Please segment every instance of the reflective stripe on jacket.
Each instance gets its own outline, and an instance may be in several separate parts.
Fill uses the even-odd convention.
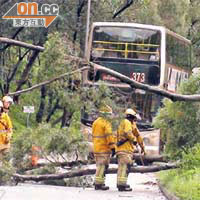
[[[128,139],[128,141],[121,145],[117,147],[116,146],[116,151],[117,153],[121,152],[132,153],[134,152],[134,148],[133,141],[135,141],[135,138],[132,132],[133,130],[132,125],[130,121],[126,119],[125,119],[123,120],[122,120],[118,129],[117,134],[117,141],[120,142],[118,141],[123,141]]]
[[[110,122],[105,119],[101,117],[99,117],[93,122],[92,129],[92,139],[94,146],[94,152],[95,154],[108,153],[108,154],[111,153],[111,149],[114,148],[115,148],[114,138],[112,132],[112,127]]]

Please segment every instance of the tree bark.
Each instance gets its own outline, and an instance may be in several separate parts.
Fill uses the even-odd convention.
[[[133,80],[128,77],[121,74],[115,71],[102,66],[91,62],[89,63],[91,66],[91,70],[99,70],[106,73],[119,79],[124,83],[128,84],[129,86],[133,88],[137,88],[157,94],[168,98],[172,100],[173,101],[191,101],[195,102],[200,101],[200,96],[199,94],[189,95],[184,95],[171,93],[166,91],[166,90],[153,86],[146,85]],[[61,75],[52,79],[33,86],[33,87],[19,91],[9,93],[9,95],[15,95],[23,93],[28,92],[42,86],[43,85],[49,84],[57,80],[61,79],[67,75],[69,75],[78,72],[90,69],[88,66],[84,66],[86,67],[83,67],[70,73],[61,74]],[[84,63],[85,62],[83,59],[77,58],[78,61],[78,59],[80,60]]]
[[[23,27],[18,28],[17,30],[12,37],[12,39],[15,39],[18,34],[25,28]],[[12,44],[7,43],[7,45],[6,45],[1,49],[0,50],[1,51],[5,51],[8,47],[12,45]],[[29,48],[29,50],[30,50],[30,49]]]
[[[127,3],[126,1],[125,6],[124,4],[122,8],[119,8],[121,9],[116,12],[115,13],[112,18],[114,19],[115,18],[121,13],[133,4],[133,0],[127,0]]]
[[[6,43],[10,45],[18,46],[26,48],[33,50],[40,51],[44,51],[44,47],[34,45],[23,42],[16,40],[3,37],[0,37],[0,43]]]
[[[75,43],[76,42],[78,30],[80,29],[80,20],[81,14],[85,5],[85,0],[79,0],[79,2],[77,6],[77,11],[76,16],[77,14],[76,19],[76,29],[73,35],[73,43]]]
[[[39,168],[39,167],[43,167],[49,165],[53,165],[55,167],[73,167],[84,165],[95,164],[95,161],[93,160],[78,160],[77,161],[65,162],[44,163],[40,163],[36,166]],[[159,162],[166,162],[166,160],[162,157],[164,156],[159,155],[155,155],[151,156],[145,155],[140,156],[139,154],[135,153],[134,156],[134,160],[137,162],[141,162],[141,156],[142,158],[144,163],[148,163]],[[20,169],[20,171],[26,171],[34,169],[36,167],[27,167],[23,169]],[[117,163],[117,159],[115,158],[111,158],[110,163],[111,164],[115,164]]]
[[[62,128],[66,125],[68,113],[66,108],[64,106],[63,111],[63,112],[61,124],[61,128]]]
[[[48,115],[46,119],[47,124],[49,121],[50,121],[51,117],[54,113],[56,110],[57,109],[59,108],[59,99],[56,99],[56,102],[54,106],[53,107],[52,109],[50,106],[49,110]]]
[[[65,78],[65,76],[68,76],[81,71],[87,70],[90,68],[87,66],[85,67],[83,67],[77,70],[67,73],[61,74],[61,75],[51,79],[35,85],[30,88],[25,89],[14,92],[10,92],[9,95],[13,96],[14,95],[18,95],[24,93],[29,92],[33,90],[43,86],[51,83],[60,79]]]
[[[131,86],[129,87],[141,89],[147,91],[158,94],[159,95],[166,97],[172,100],[173,101],[200,101],[200,96],[199,94],[191,95],[184,95],[167,92],[166,90],[159,88],[155,86],[152,86],[140,83],[131,79],[130,78],[115,71],[102,66],[94,63],[90,62],[90,64],[93,68],[94,71],[97,70],[104,72],[121,80],[122,82],[127,84]]]
[[[47,91],[45,86],[42,86],[41,89],[41,96],[39,109],[36,116],[36,121],[39,123],[43,122],[42,121],[43,116],[45,109],[45,103],[46,95]]]
[[[97,169],[78,169],[69,172],[57,174],[36,175],[26,175],[14,174],[13,177],[17,182],[31,181],[35,181],[37,182],[47,180],[57,180],[67,178],[71,178],[79,176],[91,175],[95,174],[96,170]],[[157,166],[147,166],[135,167],[131,167],[130,172],[131,173],[144,173],[157,172],[163,170],[173,169],[179,167],[175,164],[163,164],[165,165]],[[113,174],[117,173],[117,168],[109,168],[106,172],[106,174]]]

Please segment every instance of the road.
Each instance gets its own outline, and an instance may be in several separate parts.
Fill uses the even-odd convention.
[[[130,187],[134,188],[132,192],[118,192],[116,185],[116,174],[110,174],[106,176],[106,185],[110,185],[110,190],[106,191],[96,191],[92,188],[83,188],[69,187],[53,186],[30,184],[20,184],[16,186],[0,186],[0,200],[66,200],[125,200],[129,199],[136,200],[166,200],[166,199],[159,190],[156,180],[155,174],[150,173],[148,174],[143,174],[133,173],[129,175],[128,183],[132,186]]]

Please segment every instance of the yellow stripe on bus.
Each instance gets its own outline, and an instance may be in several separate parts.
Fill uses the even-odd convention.
[[[151,54],[158,54],[158,52],[151,52],[147,51],[149,52],[144,51],[140,51],[126,50],[121,50],[107,49],[99,48],[95,48],[93,49],[99,51],[103,51],[118,52],[126,52],[130,53],[128,52],[132,53],[136,53]]]
[[[99,43],[102,44],[100,43],[105,44],[121,44],[125,45],[126,44],[130,45],[143,46],[147,46],[158,47],[161,45],[151,44],[143,44],[133,43],[123,42],[125,43],[119,42],[115,42],[101,41],[92,41],[95,43]]]

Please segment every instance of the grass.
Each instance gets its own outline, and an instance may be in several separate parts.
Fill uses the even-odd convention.
[[[182,200],[200,200],[200,166],[194,169],[175,169],[167,171],[160,172],[159,174],[159,178],[161,182],[166,188],[167,189],[178,197]]]

